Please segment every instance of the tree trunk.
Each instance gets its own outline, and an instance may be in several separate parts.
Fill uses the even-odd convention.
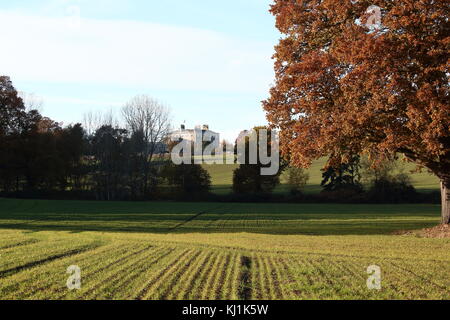
[[[444,182],[445,181],[441,181],[441,185],[442,203],[442,224],[450,224],[450,189],[449,184]]]

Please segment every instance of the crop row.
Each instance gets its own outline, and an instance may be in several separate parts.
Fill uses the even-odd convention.
[[[422,261],[414,263],[406,260],[389,258],[373,261],[369,258],[356,257],[352,258],[327,255],[311,255],[256,252],[250,253],[242,250],[224,249],[202,246],[153,243],[149,241],[129,241],[119,240],[109,243],[101,243],[92,240],[70,242],[66,240],[38,241],[12,248],[0,249],[0,298],[5,299],[148,299],[152,300],[173,299],[353,299],[361,298],[376,299],[404,299],[421,298],[448,299],[450,295],[448,289],[450,283],[446,268],[446,262],[435,261],[431,263]],[[374,291],[367,288],[367,267],[376,262],[382,269],[382,291]],[[80,290],[70,290],[65,286],[69,275],[65,272],[70,265],[80,266],[82,284]]]

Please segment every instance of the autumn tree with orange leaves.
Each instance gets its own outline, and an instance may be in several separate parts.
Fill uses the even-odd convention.
[[[327,167],[347,162],[356,154],[367,154],[373,161],[402,154],[408,159],[427,169],[440,178],[442,189],[442,223],[450,224],[450,143],[449,66],[450,25],[448,19],[450,3],[446,0],[321,0],[276,0],[270,9],[276,18],[276,25],[283,35],[276,49],[275,58],[276,84],[271,90],[271,95],[263,104],[272,127],[280,129],[281,151],[297,166],[309,166],[312,160],[325,156],[330,157]]]

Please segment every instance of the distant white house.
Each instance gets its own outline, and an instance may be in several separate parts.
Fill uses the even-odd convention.
[[[197,126],[193,129],[186,129],[186,125],[181,125],[179,130],[172,131],[169,135],[170,141],[179,141],[183,140],[188,141],[195,143],[199,140],[202,141],[204,136],[207,141],[205,142],[212,141],[220,141],[220,134],[209,129],[209,125]],[[212,137],[209,140],[208,137]]]

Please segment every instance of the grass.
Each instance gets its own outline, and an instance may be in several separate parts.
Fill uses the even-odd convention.
[[[232,192],[232,179],[234,169],[238,167],[237,165],[227,165],[205,164],[204,167],[210,173],[212,180],[212,192],[218,194],[226,194]],[[440,186],[438,178],[430,174],[424,170],[421,172],[413,172],[417,166],[411,163],[404,163],[403,161],[399,161],[397,171],[402,171],[405,173],[410,173],[413,185],[420,192],[440,191]],[[325,166],[325,158],[317,161],[313,162],[312,166],[307,170],[310,178],[305,188],[304,192],[308,194],[313,194],[318,193],[322,190],[321,186],[322,178],[322,173],[321,169]],[[275,189],[275,193],[285,193],[289,192],[289,188],[286,175],[282,175],[281,180],[281,185]]]
[[[212,192],[221,195],[231,193],[232,189],[233,179],[233,172],[238,166],[237,164],[231,165],[204,164],[203,166],[209,173],[211,177],[212,181]]]
[[[93,202],[18,200],[0,199],[0,299],[268,299],[450,299],[450,278],[447,270],[450,263],[450,240],[391,235],[393,231],[401,229],[418,229],[436,225],[439,221],[439,205],[313,205],[287,204],[151,203]],[[382,269],[382,291],[367,290],[367,267],[376,264]],[[70,265],[80,266],[82,273],[82,285],[80,290],[69,291],[65,285],[69,275],[66,271]]]

